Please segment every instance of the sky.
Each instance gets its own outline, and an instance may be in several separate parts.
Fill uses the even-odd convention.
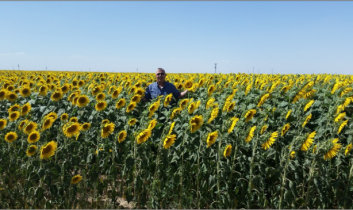
[[[353,74],[353,1],[183,1],[31,1],[0,1],[0,69],[15,70],[97,71],[106,72],[137,72],[154,73],[159,66],[169,73],[242,73],[316,74],[320,73],[341,74]]]

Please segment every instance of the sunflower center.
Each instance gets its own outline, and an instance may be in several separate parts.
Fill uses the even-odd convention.
[[[35,147],[30,147],[28,150],[29,153],[32,153],[36,151]]]
[[[88,124],[84,124],[83,127],[83,129],[88,129]]]
[[[28,94],[29,92],[29,90],[27,89],[23,89],[22,93],[24,94]]]
[[[67,132],[71,133],[76,131],[77,127],[76,125],[74,125],[70,126],[68,129],[67,127]]]
[[[42,152],[43,154],[47,154],[47,153],[51,152],[52,148],[52,147],[50,144],[48,145],[47,146],[43,148]]]
[[[25,105],[22,109],[22,112],[27,112],[28,111],[28,107],[26,106]]]
[[[11,135],[8,135],[7,139],[10,141],[14,139],[14,135],[10,134]]]
[[[16,97],[16,95],[14,94],[10,94],[9,97],[11,99],[15,99]]]
[[[49,120],[48,118],[44,123],[45,126],[49,126],[51,122],[50,118]]]
[[[37,134],[35,133],[31,135],[30,136],[29,138],[31,138],[29,139],[33,141],[37,139]]]

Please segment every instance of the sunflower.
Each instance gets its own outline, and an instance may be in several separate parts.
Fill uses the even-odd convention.
[[[24,127],[29,121],[27,120],[23,120],[19,123],[18,128],[20,130],[22,130]]]
[[[83,107],[88,106],[86,105],[90,102],[88,97],[86,95],[82,95],[78,97],[76,103],[78,107]]]
[[[330,148],[328,152],[327,150],[327,152],[324,156],[324,160],[329,160],[336,156],[338,151],[341,147],[341,144],[340,143],[336,143],[340,140],[337,138],[331,141],[331,143],[332,144],[331,149]]]
[[[193,84],[192,80],[187,80],[186,82],[185,80],[184,87],[186,89],[188,89],[192,87],[193,85]]]
[[[107,102],[105,101],[98,101],[95,106],[96,111],[100,111],[104,110],[107,106]]]
[[[31,143],[36,143],[40,138],[40,133],[37,131],[32,131],[34,132],[30,133],[27,139],[28,143],[33,144]]]
[[[216,140],[218,136],[218,131],[214,131],[214,132],[208,134],[207,139],[207,148],[208,148],[215,143]]]
[[[208,125],[209,124],[217,117],[219,112],[219,108],[217,107],[218,108],[214,108],[211,113],[211,115],[208,121]]]
[[[104,119],[101,124],[103,125],[107,123],[111,123],[110,122],[108,119]]]
[[[39,91],[39,95],[44,96],[46,96],[48,91],[48,86],[44,85],[42,85],[41,87],[40,85]]]
[[[186,107],[189,102],[189,99],[185,99],[181,100],[181,101],[179,105],[180,108],[183,109]]]
[[[67,113],[64,113],[62,114],[60,119],[62,120],[60,121],[64,121],[68,120],[69,116]]]
[[[131,102],[129,103],[139,103],[142,97],[141,95],[135,95],[131,98]]]
[[[0,100],[4,100],[5,99],[7,94],[7,90],[6,89],[2,89],[1,91],[0,89]]]
[[[226,158],[231,155],[232,150],[232,146],[230,145],[231,144],[227,145],[223,153],[224,157]]]
[[[271,94],[267,93],[262,96],[261,97],[259,101],[257,106],[260,107],[263,105],[266,100],[270,95]]]
[[[342,122],[338,129],[337,134],[339,134],[347,124],[348,122],[348,120],[347,120],[343,122]]]
[[[276,140],[276,139],[278,136],[278,131],[274,132],[273,132],[268,140],[262,144],[262,148],[265,150],[269,149],[273,144]]]
[[[11,102],[15,102],[16,101],[18,96],[17,95],[16,93],[12,92],[7,92],[6,99],[10,101]]]
[[[335,120],[333,121],[337,122],[341,121],[346,115],[346,113],[344,112],[340,114],[335,118]]]
[[[113,123],[106,123],[103,127],[101,131],[101,137],[104,138],[108,137],[110,133],[111,134],[114,130],[115,124]]]
[[[248,135],[245,140],[247,144],[248,143],[252,140],[252,139],[254,135],[254,132],[256,128],[256,126],[253,126],[250,130],[248,134]]]
[[[117,102],[115,107],[117,108],[115,109],[119,109],[122,108],[125,104],[126,103],[125,99],[121,98],[121,100],[120,98],[118,102]]]
[[[97,101],[101,101],[105,99],[106,95],[105,97],[105,93],[99,93],[98,95],[97,93],[96,99]]]
[[[346,146],[345,153],[345,157],[352,149],[352,144],[350,144]]]
[[[123,131],[119,132],[118,137],[118,142],[120,143],[124,141],[127,135],[127,133],[124,129]]]
[[[145,90],[142,88],[138,88],[135,90],[135,94],[137,95],[141,95],[141,97],[144,97],[145,95]]]
[[[40,159],[49,159],[50,157],[54,155],[57,148],[57,142],[53,141],[50,142],[45,145],[42,145],[40,153]]]
[[[10,121],[14,121],[18,119],[20,115],[20,112],[19,111],[15,111],[9,114],[9,119]]]
[[[74,175],[76,176],[72,177],[71,182],[71,184],[75,185],[79,183],[82,179],[82,176],[80,175]]]
[[[37,146],[35,145],[30,145],[27,150],[26,153],[28,157],[30,157],[34,155],[35,155],[35,154],[37,150]]]
[[[203,124],[203,119],[202,115],[197,115],[191,118],[189,124],[190,122],[191,129],[191,133],[193,133],[199,129]]]
[[[18,136],[16,132],[8,132],[5,136],[5,141],[9,142],[10,143],[14,141],[18,138]]]
[[[172,93],[171,93],[167,95],[164,100],[164,106],[167,107],[170,103],[172,101],[173,95]]]
[[[120,93],[119,90],[116,89],[116,91],[115,89],[111,95],[112,98],[115,99],[119,96]]]
[[[78,86],[81,87],[86,83],[82,80],[81,79],[78,83]]]
[[[129,113],[134,110],[137,104],[133,102],[129,102],[131,103],[127,106],[126,112]]]
[[[174,143],[176,139],[176,135],[174,134],[172,135],[168,135],[165,139],[163,143],[163,147],[166,149],[169,149]]]
[[[168,135],[171,135],[172,132],[176,122],[172,122],[169,130]]]
[[[310,119],[311,119],[312,115],[312,113],[309,115],[308,115],[303,124],[302,127],[306,127],[305,126]]]
[[[157,120],[155,119],[154,119],[150,121],[148,125],[148,129],[153,130],[154,128],[157,124]]]
[[[286,118],[287,120],[290,115],[292,111],[293,110],[289,110],[287,113],[285,118]]]
[[[232,122],[230,128],[228,129],[228,133],[231,133],[233,130],[236,124],[239,120],[239,118],[234,117],[230,119],[232,120]]]
[[[211,108],[209,107],[213,107],[212,106],[215,101],[215,98],[211,98],[207,101],[206,105],[206,109]]]
[[[304,108],[304,112],[311,107],[311,106],[314,102],[314,100],[312,100],[310,101],[306,104]]]
[[[190,105],[188,107],[188,113],[191,114],[197,109],[196,102],[194,102],[190,103]]]
[[[52,101],[58,101],[62,99],[63,97],[63,92],[59,90],[56,90],[56,91],[52,93],[51,98]]]
[[[261,129],[260,133],[261,135],[267,130],[268,126],[269,125],[264,125]]]
[[[136,140],[138,144],[140,144],[146,142],[147,140],[151,135],[152,131],[150,129],[146,129],[144,130],[137,135]]]
[[[70,123],[71,122],[67,123],[63,126],[63,132],[66,137],[70,137],[78,135],[81,129],[81,127],[79,123],[78,122]]]
[[[250,109],[252,110],[247,111],[244,117],[245,117],[246,120],[245,121],[247,122],[251,120],[254,116],[256,114],[256,110],[254,109]]]
[[[16,111],[20,111],[20,105],[16,104],[11,106],[10,107],[8,110],[9,113]]]
[[[69,90],[70,92],[70,88],[69,84],[66,83],[60,88],[63,94],[66,94]]]
[[[76,117],[71,117],[69,120],[70,123],[77,123],[78,122],[78,118]]]
[[[87,122],[82,125],[82,130],[85,131],[89,130],[91,126],[91,125],[92,124]]]
[[[22,89],[21,87],[20,93],[23,97],[27,97],[31,95],[31,91],[30,87],[23,87]]]
[[[28,101],[26,104],[21,107],[21,116],[25,116],[26,115],[30,112],[31,108],[31,105]]]
[[[316,134],[316,131],[315,131],[311,133],[307,136],[306,140],[303,143],[301,147],[301,151],[307,151],[313,143],[314,142],[314,138]]]
[[[292,160],[295,156],[296,152],[295,151],[291,151],[290,156]]]
[[[7,125],[7,120],[5,119],[0,119],[0,130],[3,130]]]
[[[170,119],[174,119],[174,118],[176,115],[181,113],[182,109],[183,108],[178,107],[178,108],[173,109],[173,111],[172,111]]]
[[[208,89],[208,96],[210,96],[216,89],[215,85],[210,85]]]
[[[23,130],[25,134],[26,133],[28,135],[33,132],[33,131],[37,129],[38,125],[37,123],[30,121],[32,122],[27,123]]]
[[[137,123],[137,119],[135,118],[133,118],[128,121],[128,125],[131,126],[135,125]]]
[[[53,118],[49,117],[47,119],[46,117],[42,125],[42,129],[43,131],[47,129],[51,128],[51,127],[53,124],[55,120]]]
[[[284,125],[281,131],[281,136],[284,136],[287,131],[289,130],[290,126],[290,124],[288,123]]]

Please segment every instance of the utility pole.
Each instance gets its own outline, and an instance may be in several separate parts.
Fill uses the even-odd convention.
[[[215,75],[216,73],[217,63],[215,63]]]
[[[18,70],[20,70],[20,67],[18,63]]]
[[[46,69],[47,71],[47,66]]]
[[[137,67],[137,71],[138,73],[138,69]]]

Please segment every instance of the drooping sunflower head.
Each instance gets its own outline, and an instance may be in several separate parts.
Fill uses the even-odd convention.
[[[101,137],[104,138],[108,137],[110,133],[111,134],[114,130],[115,124],[113,123],[108,123],[104,125],[101,131]]]
[[[27,149],[26,153],[28,157],[30,157],[34,155],[35,155],[35,154],[37,150],[37,146],[35,145],[30,145]]]
[[[346,146],[345,152],[345,156],[347,156],[352,149],[353,145],[352,147],[352,143],[350,143],[350,144]]]
[[[8,132],[5,136],[5,141],[6,141],[10,143],[11,143],[17,139],[18,137],[17,133],[15,132]]]
[[[172,93],[171,93],[167,95],[164,100],[164,106],[167,107],[170,103],[172,101],[173,95]]]
[[[237,125],[236,124],[239,120],[239,118],[234,117],[231,119],[232,121],[230,128],[228,129],[228,133],[230,133],[235,129],[233,128]]]
[[[74,98],[78,95],[75,93],[71,93],[68,98],[68,101],[72,102],[73,98]]]
[[[71,182],[71,184],[75,185],[79,183],[82,179],[82,176],[80,175],[74,175],[76,176],[72,177]]]
[[[256,114],[256,110],[254,109],[250,109],[252,110],[247,111],[244,117],[245,117],[245,121],[247,122],[251,120],[254,116]]]
[[[0,100],[4,100],[5,99],[7,94],[7,90],[6,89],[2,89],[1,91],[0,89]]]
[[[20,112],[19,111],[15,111],[10,113],[9,114],[9,119],[10,121],[14,121],[18,119],[20,115]]]
[[[50,157],[54,155],[57,148],[57,142],[53,141],[50,142],[45,145],[42,145],[40,153],[40,159],[49,159]]]
[[[211,95],[216,89],[215,85],[210,85],[208,89],[208,95]]]
[[[337,138],[332,140],[329,143],[328,151],[326,152],[324,156],[324,160],[329,160],[336,156],[338,152],[338,151],[341,147],[342,145],[340,143],[336,143],[340,140]]]
[[[135,109],[136,105],[137,104],[133,102],[129,102],[131,103],[127,106],[126,112],[129,113]]]
[[[313,143],[314,142],[314,138],[316,134],[316,131],[313,132],[309,134],[308,135],[306,139],[303,143],[301,147],[301,151],[307,151]]]
[[[51,112],[44,117],[46,118],[51,118],[55,120],[59,117],[58,116],[57,113],[53,112]]]
[[[146,142],[147,140],[151,135],[152,131],[150,129],[146,129],[144,130],[137,135],[136,138],[137,143],[140,144]]]
[[[22,88],[21,87],[20,93],[23,97],[27,97],[31,95],[31,91],[30,87],[26,86]]]
[[[133,118],[128,121],[128,125],[131,126],[135,125],[137,122],[136,118]]]
[[[290,126],[290,124],[288,123],[284,125],[281,131],[281,136],[284,136],[287,131],[289,130]]]
[[[0,130],[3,130],[7,125],[7,120],[5,119],[0,119]]]
[[[95,109],[98,111],[103,111],[107,106],[107,102],[105,101],[98,101],[95,106]]]
[[[254,135],[254,132],[257,126],[253,126],[250,130],[247,137],[246,136],[245,142],[248,143],[251,141]]]
[[[120,143],[124,141],[127,135],[127,133],[124,129],[123,131],[119,132],[118,137],[118,142]]]
[[[261,135],[265,132],[268,127],[268,125],[264,125],[261,129],[260,133]]]
[[[163,143],[163,147],[166,149],[169,149],[174,143],[176,139],[176,135],[174,134],[172,135],[168,135],[165,139]]]
[[[215,143],[216,140],[218,136],[218,131],[214,131],[216,132],[209,133],[207,139],[207,148],[208,148]]]
[[[182,109],[183,108],[178,107],[178,108],[173,109],[173,111],[172,111],[170,119],[174,119],[175,116],[181,113]]]
[[[104,100],[106,96],[105,93],[99,93],[98,95],[97,93],[96,100],[98,101],[100,101]]]
[[[82,130],[85,131],[89,130],[91,126],[91,125],[92,124],[87,122],[82,125]]]
[[[190,119],[191,133],[193,133],[199,129],[203,124],[203,119],[202,115],[197,115],[195,116]]]
[[[224,157],[226,158],[231,155],[232,147],[230,144],[228,145],[227,145],[223,153]]]
[[[235,106],[235,102],[233,102],[228,105],[230,106],[228,106],[226,111],[229,112],[233,110]]]
[[[21,116],[25,116],[30,112],[31,108],[31,105],[28,101],[26,104],[21,107]]]
[[[173,133],[173,129],[174,127],[176,122],[174,122],[176,121],[172,122],[169,130],[168,135],[171,135],[172,131]]]
[[[64,113],[62,114],[60,119],[62,120],[60,121],[64,121],[68,120],[69,116],[67,113]]]
[[[157,124],[157,120],[155,119],[154,119],[150,121],[148,125],[148,129],[153,130],[154,128]]]
[[[36,143],[40,138],[40,133],[37,131],[32,131],[34,132],[30,133],[27,139],[28,143],[33,144],[31,143]]]
[[[210,106],[211,108],[213,104],[215,101],[215,97],[214,99],[213,97],[209,99],[206,104],[206,109],[210,108]]]

